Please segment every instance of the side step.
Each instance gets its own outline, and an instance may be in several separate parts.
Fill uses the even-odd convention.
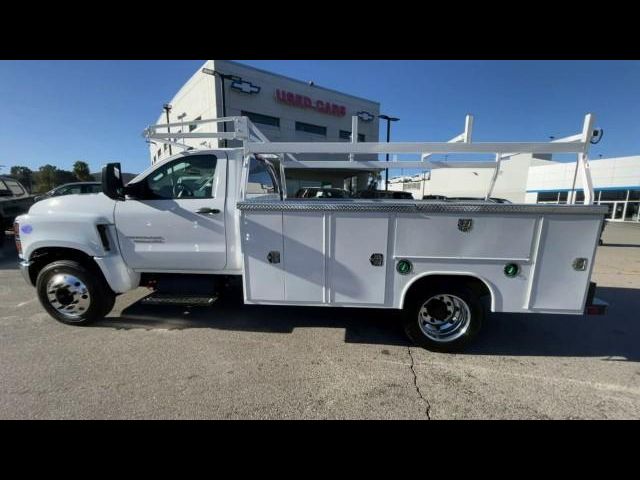
[[[196,306],[211,306],[219,298],[215,295],[204,296],[194,295],[182,295],[168,294],[154,293],[140,300],[143,305],[173,305]]]

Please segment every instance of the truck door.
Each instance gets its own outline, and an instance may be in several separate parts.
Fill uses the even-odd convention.
[[[225,214],[225,198],[227,155],[221,151],[214,154],[188,153],[160,166],[140,181],[127,186],[127,199],[116,203],[115,219],[120,247],[125,261],[130,268],[138,271],[189,272],[223,270],[226,264]]]

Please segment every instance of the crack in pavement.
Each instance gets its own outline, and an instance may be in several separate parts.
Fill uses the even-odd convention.
[[[415,362],[411,350],[411,346],[407,346],[408,350],[409,356],[411,360],[410,367],[412,374],[413,374],[414,386],[421,400],[426,404],[426,408],[425,413],[428,420],[431,420],[430,413],[431,407],[430,403],[424,395],[423,395],[417,382],[417,375],[415,369]]]

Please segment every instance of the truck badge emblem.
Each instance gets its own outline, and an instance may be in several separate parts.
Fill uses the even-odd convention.
[[[366,111],[361,111],[357,113],[357,115],[359,118],[361,120],[365,122],[369,122],[373,120],[375,118],[374,115]]]
[[[463,232],[469,232],[472,228],[473,224],[473,220],[471,219],[459,219],[458,222],[458,229]]]
[[[231,88],[244,93],[251,94],[258,94],[262,88],[256,85],[255,85],[248,81],[244,80],[238,81],[233,81],[230,86]]]

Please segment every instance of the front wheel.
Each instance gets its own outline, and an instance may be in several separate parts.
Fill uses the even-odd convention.
[[[37,294],[42,305],[51,316],[62,323],[74,325],[84,325],[104,317],[114,307],[115,295],[99,272],[94,271],[75,261],[67,260],[60,260],[47,265],[39,272],[36,283]]]
[[[404,310],[404,325],[407,336],[415,343],[429,350],[445,352],[459,351],[464,347],[476,336],[480,329],[484,318],[484,308],[477,294],[465,286],[451,285],[436,286],[434,285],[412,295],[408,300]]]

